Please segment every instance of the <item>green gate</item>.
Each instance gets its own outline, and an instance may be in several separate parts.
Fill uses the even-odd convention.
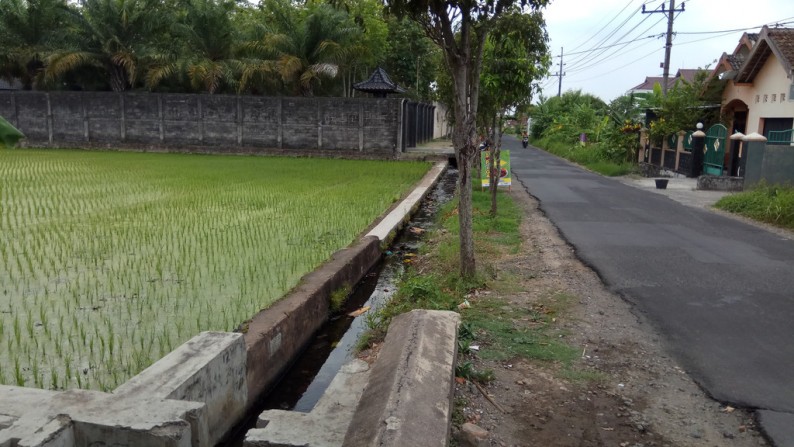
[[[724,125],[718,124],[711,126],[706,134],[704,152],[704,165],[703,172],[706,174],[721,176],[723,173],[725,151],[727,144],[727,129]]]

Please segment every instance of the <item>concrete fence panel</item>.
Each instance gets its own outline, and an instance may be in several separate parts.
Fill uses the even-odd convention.
[[[27,144],[35,146],[75,146],[84,145],[166,147],[209,147],[221,152],[254,148],[291,150],[351,151],[390,154],[400,149],[402,126],[400,118],[402,99],[270,97],[225,95],[94,92],[31,92],[9,91],[0,93],[0,114],[21,130],[27,136]],[[432,123],[422,123],[421,128],[431,128]]]

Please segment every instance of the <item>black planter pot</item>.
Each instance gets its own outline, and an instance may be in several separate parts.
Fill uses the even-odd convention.
[[[669,179],[655,179],[656,188],[659,189],[666,189],[668,184]]]

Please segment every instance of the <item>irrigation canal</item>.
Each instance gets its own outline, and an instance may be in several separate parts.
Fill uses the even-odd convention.
[[[450,166],[445,172],[404,228],[398,235],[382,260],[355,287],[341,310],[330,317],[286,373],[275,388],[258,402],[224,445],[242,447],[246,431],[255,427],[259,414],[265,410],[276,409],[309,413],[323,394],[342,366],[354,357],[356,344],[363,332],[367,330],[367,316],[376,311],[388,301],[394,293],[397,281],[405,267],[405,260],[418,250],[423,231],[410,231],[411,228],[427,229],[432,225],[439,207],[451,200],[455,190],[458,171]],[[371,309],[358,317],[349,316],[352,312],[367,306]]]

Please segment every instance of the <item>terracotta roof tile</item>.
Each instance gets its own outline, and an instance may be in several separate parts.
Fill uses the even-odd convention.
[[[789,65],[794,65],[794,28],[770,28],[768,34],[769,39],[771,39],[777,47],[781,54]]]

